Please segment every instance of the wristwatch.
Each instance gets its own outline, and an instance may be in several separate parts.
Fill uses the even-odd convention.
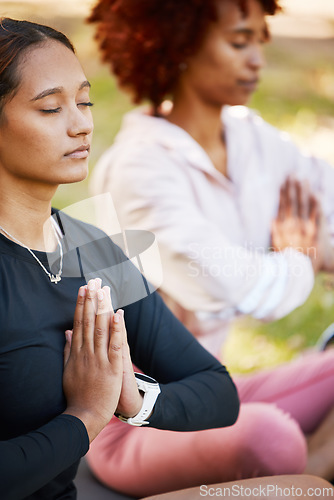
[[[149,424],[149,421],[146,420],[151,414],[157,399],[161,391],[158,382],[154,379],[144,374],[135,372],[134,374],[139,391],[144,392],[143,399],[143,403],[141,408],[137,415],[129,418],[125,417],[120,414],[115,414],[118,419],[124,422],[134,426],[140,426]]]

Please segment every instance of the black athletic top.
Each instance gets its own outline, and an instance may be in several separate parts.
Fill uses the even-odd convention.
[[[28,251],[0,234],[0,476],[0,500],[21,499],[76,499],[76,493],[73,481],[80,458],[87,452],[89,445],[88,437],[84,424],[75,417],[62,414],[66,407],[62,386],[64,335],[66,328],[71,330],[78,289],[92,277],[101,277],[111,288],[114,307],[123,307],[132,359],[137,367],[160,382],[161,390],[149,425],[162,429],[188,431],[232,425],[237,417],[239,404],[235,387],[226,370],[216,359],[206,352],[166,307],[157,293],[150,293],[150,286],[117,246],[100,230],[57,212],[55,216],[63,233],[64,260],[62,278],[58,284],[51,283],[47,275]],[[47,268],[56,272],[59,268],[59,252],[49,253],[34,252]]]

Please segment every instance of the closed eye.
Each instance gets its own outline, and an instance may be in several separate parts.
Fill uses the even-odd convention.
[[[90,107],[94,105],[92,102],[82,102],[84,103],[79,103],[78,105]]]
[[[232,43],[232,45],[235,49],[239,49],[239,50],[243,49],[247,47],[247,43]]]
[[[56,107],[58,108],[43,109],[40,111],[46,114],[52,114],[60,112],[61,108],[62,107]],[[82,103],[78,103],[78,106],[81,106],[90,107],[94,105],[92,102],[84,102]]]
[[[56,108],[48,109],[42,109],[41,112],[48,114],[57,113],[62,109],[59,107]]]

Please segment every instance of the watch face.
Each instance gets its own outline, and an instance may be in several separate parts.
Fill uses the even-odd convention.
[[[135,372],[135,376],[136,378],[148,383],[158,384],[157,383],[157,381],[153,378],[144,374]]]

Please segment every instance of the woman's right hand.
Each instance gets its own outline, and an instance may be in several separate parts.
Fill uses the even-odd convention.
[[[322,266],[322,246],[319,237],[320,232],[321,210],[319,203],[316,198],[310,191],[308,186],[296,180],[288,178],[281,188],[280,193],[280,200],[278,214],[272,225],[272,246],[274,251],[282,251],[287,248],[293,248],[309,256],[315,272],[319,270]]]
[[[79,289],[78,297],[74,316],[73,335],[68,334],[64,354],[64,364],[63,387],[67,402],[67,407],[64,413],[78,417],[85,425],[91,442],[111,419],[118,404],[121,390],[123,369],[122,354],[123,335],[121,328],[111,320],[111,309],[110,294],[107,287],[100,288],[100,279],[88,281],[88,286],[84,286]]]

